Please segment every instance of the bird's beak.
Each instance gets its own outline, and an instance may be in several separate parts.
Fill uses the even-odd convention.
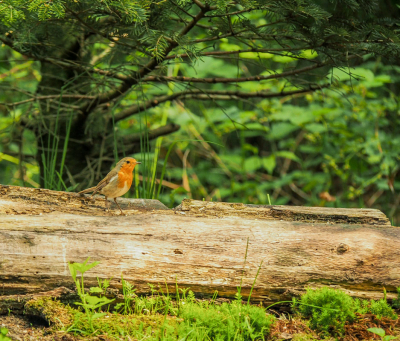
[[[141,162],[136,162],[136,164],[141,164]]]

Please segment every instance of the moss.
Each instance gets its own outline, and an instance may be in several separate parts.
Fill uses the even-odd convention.
[[[168,330],[168,333],[177,336],[179,324],[184,320],[178,318],[159,314],[145,315],[124,315],[113,313],[108,313],[108,314],[100,318],[93,320],[93,326],[97,333],[105,334],[110,340],[120,340],[127,336],[134,336],[140,339],[144,337],[152,336],[164,330]],[[88,322],[87,317],[84,313],[77,310],[73,310],[74,316],[74,329],[79,330],[82,335],[88,335],[92,333]]]
[[[26,303],[24,309],[24,314],[27,315],[39,316],[47,321],[49,325],[53,325],[57,328],[64,327],[68,326],[72,324],[73,318],[71,308],[65,306],[60,302],[55,300],[50,297],[41,297],[30,300]]]
[[[299,312],[306,318],[310,318],[310,327],[327,335],[342,335],[344,332],[344,326],[346,322],[351,323],[356,320],[356,314],[373,314],[379,319],[385,317],[389,319],[396,320],[398,317],[393,310],[384,299],[376,301],[372,300],[371,301],[354,299],[342,291],[326,287],[323,287],[315,290],[307,289],[307,293],[302,296],[300,300]]]

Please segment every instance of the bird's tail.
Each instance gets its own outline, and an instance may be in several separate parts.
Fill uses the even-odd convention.
[[[78,192],[78,194],[83,194],[87,193],[92,192],[96,189],[96,187],[93,187],[86,189],[82,191]]]

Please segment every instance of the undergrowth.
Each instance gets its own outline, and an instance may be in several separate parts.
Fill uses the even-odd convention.
[[[315,290],[309,288],[299,301],[295,301],[294,305],[303,317],[310,319],[310,327],[327,335],[342,335],[344,331],[345,322],[352,323],[357,319],[357,314],[374,314],[379,318],[386,317],[394,320],[398,318],[397,314],[393,310],[391,306],[387,303],[386,299],[366,301],[366,300],[354,299],[347,294],[339,290],[327,287],[323,287]]]
[[[273,330],[277,318],[268,313],[268,307],[250,305],[250,299],[245,303],[240,293],[240,286],[233,302],[216,303],[217,292],[211,300],[197,300],[191,290],[176,288],[173,299],[171,294],[149,284],[151,296],[138,296],[133,285],[122,278],[123,299],[119,298],[118,302],[106,297],[109,280],[98,280],[98,287],[85,288],[84,273],[98,264],[98,262],[88,263],[88,259],[82,263],[70,263],[69,268],[75,283],[80,301],[75,303],[78,308],[67,307],[58,302],[44,298],[30,301],[26,306],[28,312],[36,310],[50,322],[56,330],[82,337],[105,337],[110,340],[161,340],[200,341],[205,340],[228,341],[251,341],[271,339],[270,332],[277,334]],[[326,287],[314,290],[310,289],[298,300],[292,300],[292,308],[304,318],[309,319],[308,327],[320,333],[321,337],[335,336],[340,337],[344,336],[345,324],[356,323],[358,318],[366,314],[373,314],[379,319],[383,318],[396,320],[398,317],[385,299],[374,301],[354,299],[342,291]],[[305,340],[311,340],[304,333]]]
[[[84,336],[105,335],[119,340],[129,337],[137,339],[156,340],[209,340],[224,341],[235,340],[239,341],[252,340],[264,340],[275,320],[274,316],[267,314],[265,308],[243,303],[239,291],[234,302],[218,304],[215,302],[216,296],[210,301],[201,301],[196,299],[192,291],[185,289],[176,288],[176,300],[172,300],[171,294],[166,294],[150,285],[152,295],[148,297],[140,297],[136,295],[133,286],[122,278],[124,301],[114,305],[111,312],[110,308],[114,302],[104,296],[109,282],[99,281],[99,286],[85,290],[83,274],[99,263],[95,262],[89,264],[87,259],[84,263],[69,263],[70,271],[75,283],[81,302],[76,302],[80,309],[69,309],[73,322],[68,326],[64,326],[64,331]],[[99,310],[104,306],[108,306],[107,311]],[[81,273],[80,279],[77,272]]]

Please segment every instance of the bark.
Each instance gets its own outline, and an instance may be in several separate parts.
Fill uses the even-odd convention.
[[[68,262],[82,262],[88,257],[101,264],[84,274],[87,287],[96,285],[97,277],[111,279],[110,296],[118,296],[121,291],[121,277],[135,285],[138,294],[150,294],[149,282],[174,294],[177,283],[180,288],[189,288],[199,297],[210,298],[217,289],[220,298],[233,298],[238,286],[242,285],[242,293],[245,298],[249,293],[260,267],[251,298],[252,302],[267,304],[292,298],[304,292],[305,288],[326,285],[344,290],[355,297],[379,299],[383,297],[383,286],[388,292],[388,298],[394,298],[396,289],[400,284],[400,228],[390,226],[381,211],[375,210],[265,206],[203,202],[188,200],[172,211],[156,201],[125,199],[124,205],[127,216],[120,216],[116,207],[108,214],[103,211],[104,201],[99,198],[91,201],[74,193],[57,192],[0,185],[0,251],[0,313],[7,313],[9,309],[19,310],[25,301],[36,295],[57,295],[62,301],[69,302],[75,300],[74,286],[68,270]]]

